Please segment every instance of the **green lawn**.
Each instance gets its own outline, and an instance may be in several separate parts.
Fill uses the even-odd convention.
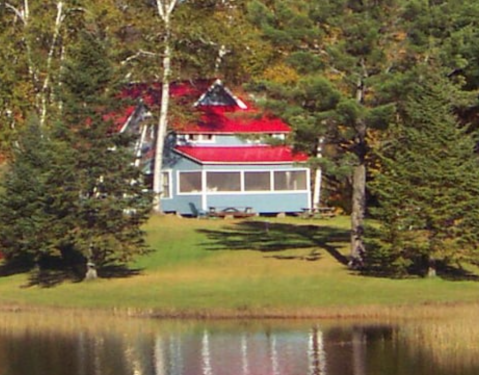
[[[131,266],[142,271],[136,276],[77,283],[66,282],[51,288],[23,287],[27,282],[27,275],[14,275],[0,278],[0,305],[28,305],[122,309],[166,312],[173,315],[187,312],[218,315],[246,314],[251,313],[308,316],[330,309],[344,309],[352,314],[357,309],[373,306],[378,308],[439,302],[479,302],[479,283],[470,281],[446,281],[439,278],[398,280],[359,276],[350,272],[344,264],[348,243],[348,217],[342,217],[326,220],[307,220],[298,218],[272,219],[260,218],[242,221],[230,220],[184,219],[173,216],[153,217],[147,226],[149,242],[154,251]]]

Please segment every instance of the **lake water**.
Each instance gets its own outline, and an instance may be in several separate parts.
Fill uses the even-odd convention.
[[[45,315],[14,313],[0,314],[0,375],[238,375],[444,375],[479,375],[479,338],[476,324],[463,319],[431,322],[423,321],[395,324],[308,321],[224,322],[195,322],[161,321],[109,318],[93,319],[87,316],[64,315],[53,313]]]

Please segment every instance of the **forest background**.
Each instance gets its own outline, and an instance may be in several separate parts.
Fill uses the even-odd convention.
[[[0,75],[0,149],[3,160],[17,161],[29,142],[22,134],[33,134],[32,127],[38,130],[36,144],[47,136],[82,144],[100,152],[127,144],[129,140],[115,140],[116,144],[95,143],[91,137],[76,138],[82,131],[70,131],[81,122],[77,116],[90,119],[110,105],[116,86],[133,82],[163,82],[163,106],[152,110],[158,121],[158,133],[167,131],[168,118],[180,116],[173,102],[167,103],[169,82],[219,77],[236,92],[248,91],[267,109],[287,120],[294,132],[289,142],[309,155],[312,168],[321,167],[326,178],[324,201],[351,213],[351,244],[350,267],[372,272],[398,276],[410,274],[433,275],[439,268],[477,260],[477,221],[479,217],[479,178],[476,150],[479,72],[477,37],[479,5],[472,0],[458,1],[252,0],[159,0],[129,1],[50,0],[46,1],[14,0],[0,3],[0,38],[2,47]],[[94,199],[89,207],[82,199],[83,223],[71,221],[71,226],[81,234],[73,237],[84,258],[97,263],[107,262],[116,239],[104,234],[105,219],[91,212],[103,212]],[[133,228],[135,240],[112,257],[119,262],[144,251],[140,227],[147,217],[143,214],[126,225],[119,216],[117,226]],[[85,176],[81,192],[89,189],[93,198],[98,188],[96,182],[109,169],[105,166],[94,175]],[[75,155],[58,153],[69,146],[61,142],[55,146],[56,155],[63,155],[73,176],[86,166],[74,163]],[[32,259],[65,245],[47,238],[42,252],[30,254]],[[104,248],[92,257],[92,238],[101,239]],[[377,220],[373,228],[366,228],[364,220],[368,214]],[[135,177],[129,171],[118,180],[126,181]],[[12,194],[1,203],[8,209]],[[119,202],[106,202],[106,210]],[[98,109],[88,113],[80,108]],[[81,93],[78,87],[92,88]],[[65,228],[55,228],[53,236]],[[24,194],[19,199],[33,200]],[[3,224],[13,220],[4,217]],[[111,182],[119,176],[111,174]],[[49,161],[52,155],[42,154]]]

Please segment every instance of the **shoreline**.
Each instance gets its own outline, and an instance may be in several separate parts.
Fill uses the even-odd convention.
[[[124,308],[93,308],[12,304],[0,304],[0,313],[36,313],[41,314],[55,312],[70,315],[78,315],[109,316],[117,318],[126,318],[160,320],[205,320],[318,320],[401,320],[424,319],[436,319],[452,317],[462,313],[470,312],[475,314],[479,306],[479,302],[444,302],[389,306],[346,306],[303,308],[293,310],[277,309],[225,309],[191,310]]]

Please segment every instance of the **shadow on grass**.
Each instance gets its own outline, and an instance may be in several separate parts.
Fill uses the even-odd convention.
[[[428,275],[431,264],[431,260],[427,257],[417,252],[415,253],[411,251],[406,252],[408,258],[402,259],[398,251],[393,251],[386,246],[378,227],[372,226],[366,226],[366,262],[366,267],[360,272],[365,276],[383,278],[399,279],[418,278],[416,277],[425,278],[432,277]],[[466,261],[456,261],[443,259],[434,261],[436,276],[444,280],[451,281],[479,281],[479,261],[472,260]],[[403,264],[406,259],[410,264]],[[462,267],[467,264],[468,269]],[[469,266],[473,266],[474,270]]]
[[[16,274],[20,274],[29,272],[31,268],[31,266],[32,265],[21,262],[5,262],[2,264],[0,264],[0,277],[6,277],[11,276]]]
[[[99,277],[108,279],[113,278],[126,278],[136,276],[142,273],[143,269],[134,269],[130,268],[125,265],[120,264],[118,265],[110,265],[100,268],[98,272]]]
[[[283,255],[278,253],[288,250],[303,249],[313,247],[323,249],[336,259],[340,264],[347,265],[348,259],[338,251],[341,246],[349,241],[349,231],[335,227],[315,225],[301,225],[253,221],[244,221],[220,230],[201,229],[199,232],[206,235],[210,242],[206,245],[208,250],[250,250],[273,254],[267,256],[278,259],[300,259],[312,261],[318,260],[322,257],[316,248],[308,256]]]
[[[32,270],[29,274],[28,282],[21,287],[25,288],[37,286],[44,288],[50,288],[58,285],[67,281],[74,282],[79,282],[83,279],[77,275],[73,271],[69,270],[55,269],[39,269],[37,268]]]
[[[86,266],[83,264],[75,264],[67,263],[58,258],[49,258],[48,261],[42,262],[41,266],[35,266],[30,262],[6,262],[0,265],[0,277],[12,276],[16,274],[29,274],[27,283],[21,286],[25,288],[36,286],[44,288],[50,288],[66,282],[72,282],[77,283],[83,281],[86,273]],[[133,269],[121,264],[109,264],[98,269],[98,276],[105,279],[120,278],[125,278],[139,275],[143,269]]]
[[[479,275],[473,273],[461,267],[460,265],[454,266],[446,264],[439,264],[437,270],[438,276],[445,280],[454,281],[479,281]]]

